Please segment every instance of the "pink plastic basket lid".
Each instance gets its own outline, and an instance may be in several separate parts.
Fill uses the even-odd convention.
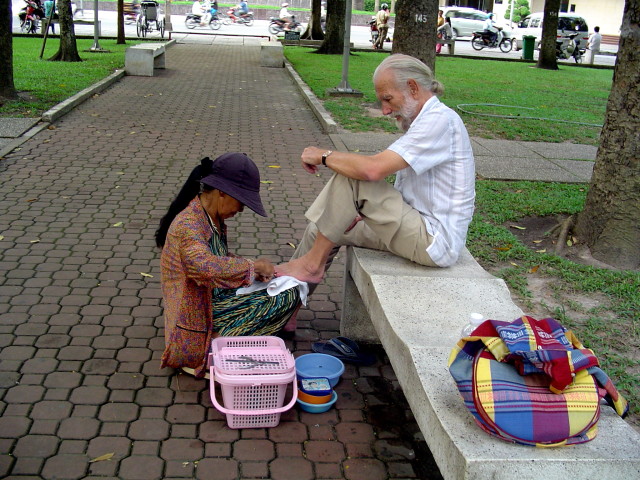
[[[212,341],[212,349],[211,360],[216,374],[233,375],[275,375],[288,374],[295,371],[295,359],[286,347],[283,341],[276,337],[220,337]]]

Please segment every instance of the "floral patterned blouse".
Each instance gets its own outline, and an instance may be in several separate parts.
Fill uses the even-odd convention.
[[[206,366],[203,356],[211,342],[212,332],[216,330],[213,320],[212,303],[212,294],[215,289],[224,289],[237,288],[250,285],[254,277],[254,264],[251,260],[231,255],[224,256],[214,255],[211,248],[212,237],[221,237],[226,248],[226,226],[221,225],[222,232],[214,234],[213,226],[201,204],[199,197],[195,197],[183,211],[178,214],[171,224],[161,256],[161,279],[164,303],[166,348],[161,361],[161,367],[185,367],[198,368],[196,375]]]

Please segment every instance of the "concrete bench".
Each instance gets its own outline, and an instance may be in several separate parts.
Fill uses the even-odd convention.
[[[146,76],[154,76],[154,69],[165,69],[165,45],[161,43],[147,43],[135,45],[126,49],[125,54],[125,71],[127,75]]]
[[[437,39],[436,43],[439,44],[443,45],[447,45],[448,49],[448,53],[453,56],[455,52],[455,39],[447,39],[449,40],[441,39]]]
[[[444,478],[452,480],[471,479],[525,479],[566,480],[572,478],[640,478],[640,435],[608,406],[603,407],[598,436],[591,442],[573,447],[544,449],[511,444],[489,436],[480,429],[464,406],[447,366],[449,354],[471,312],[481,312],[486,318],[513,320],[524,313],[512,302],[506,283],[485,271],[465,249],[456,265],[443,269],[423,267],[385,252],[347,247],[341,334],[363,342],[382,344],[419,426]]]
[[[284,68],[284,51],[283,46],[280,42],[273,40],[275,41],[261,41],[261,48],[260,56],[261,60],[261,66],[267,67]]]

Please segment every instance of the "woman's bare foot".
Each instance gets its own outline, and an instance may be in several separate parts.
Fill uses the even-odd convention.
[[[324,276],[324,272],[323,268],[317,269],[309,265],[305,260],[304,256],[279,265],[274,268],[278,277],[285,276],[291,276],[301,281],[314,284],[320,284]]]

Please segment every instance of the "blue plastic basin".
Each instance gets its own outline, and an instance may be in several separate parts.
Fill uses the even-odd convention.
[[[296,373],[299,378],[311,378],[324,377],[328,379],[332,388],[336,385],[345,369],[343,362],[337,358],[330,355],[315,353],[302,355],[295,359]]]

